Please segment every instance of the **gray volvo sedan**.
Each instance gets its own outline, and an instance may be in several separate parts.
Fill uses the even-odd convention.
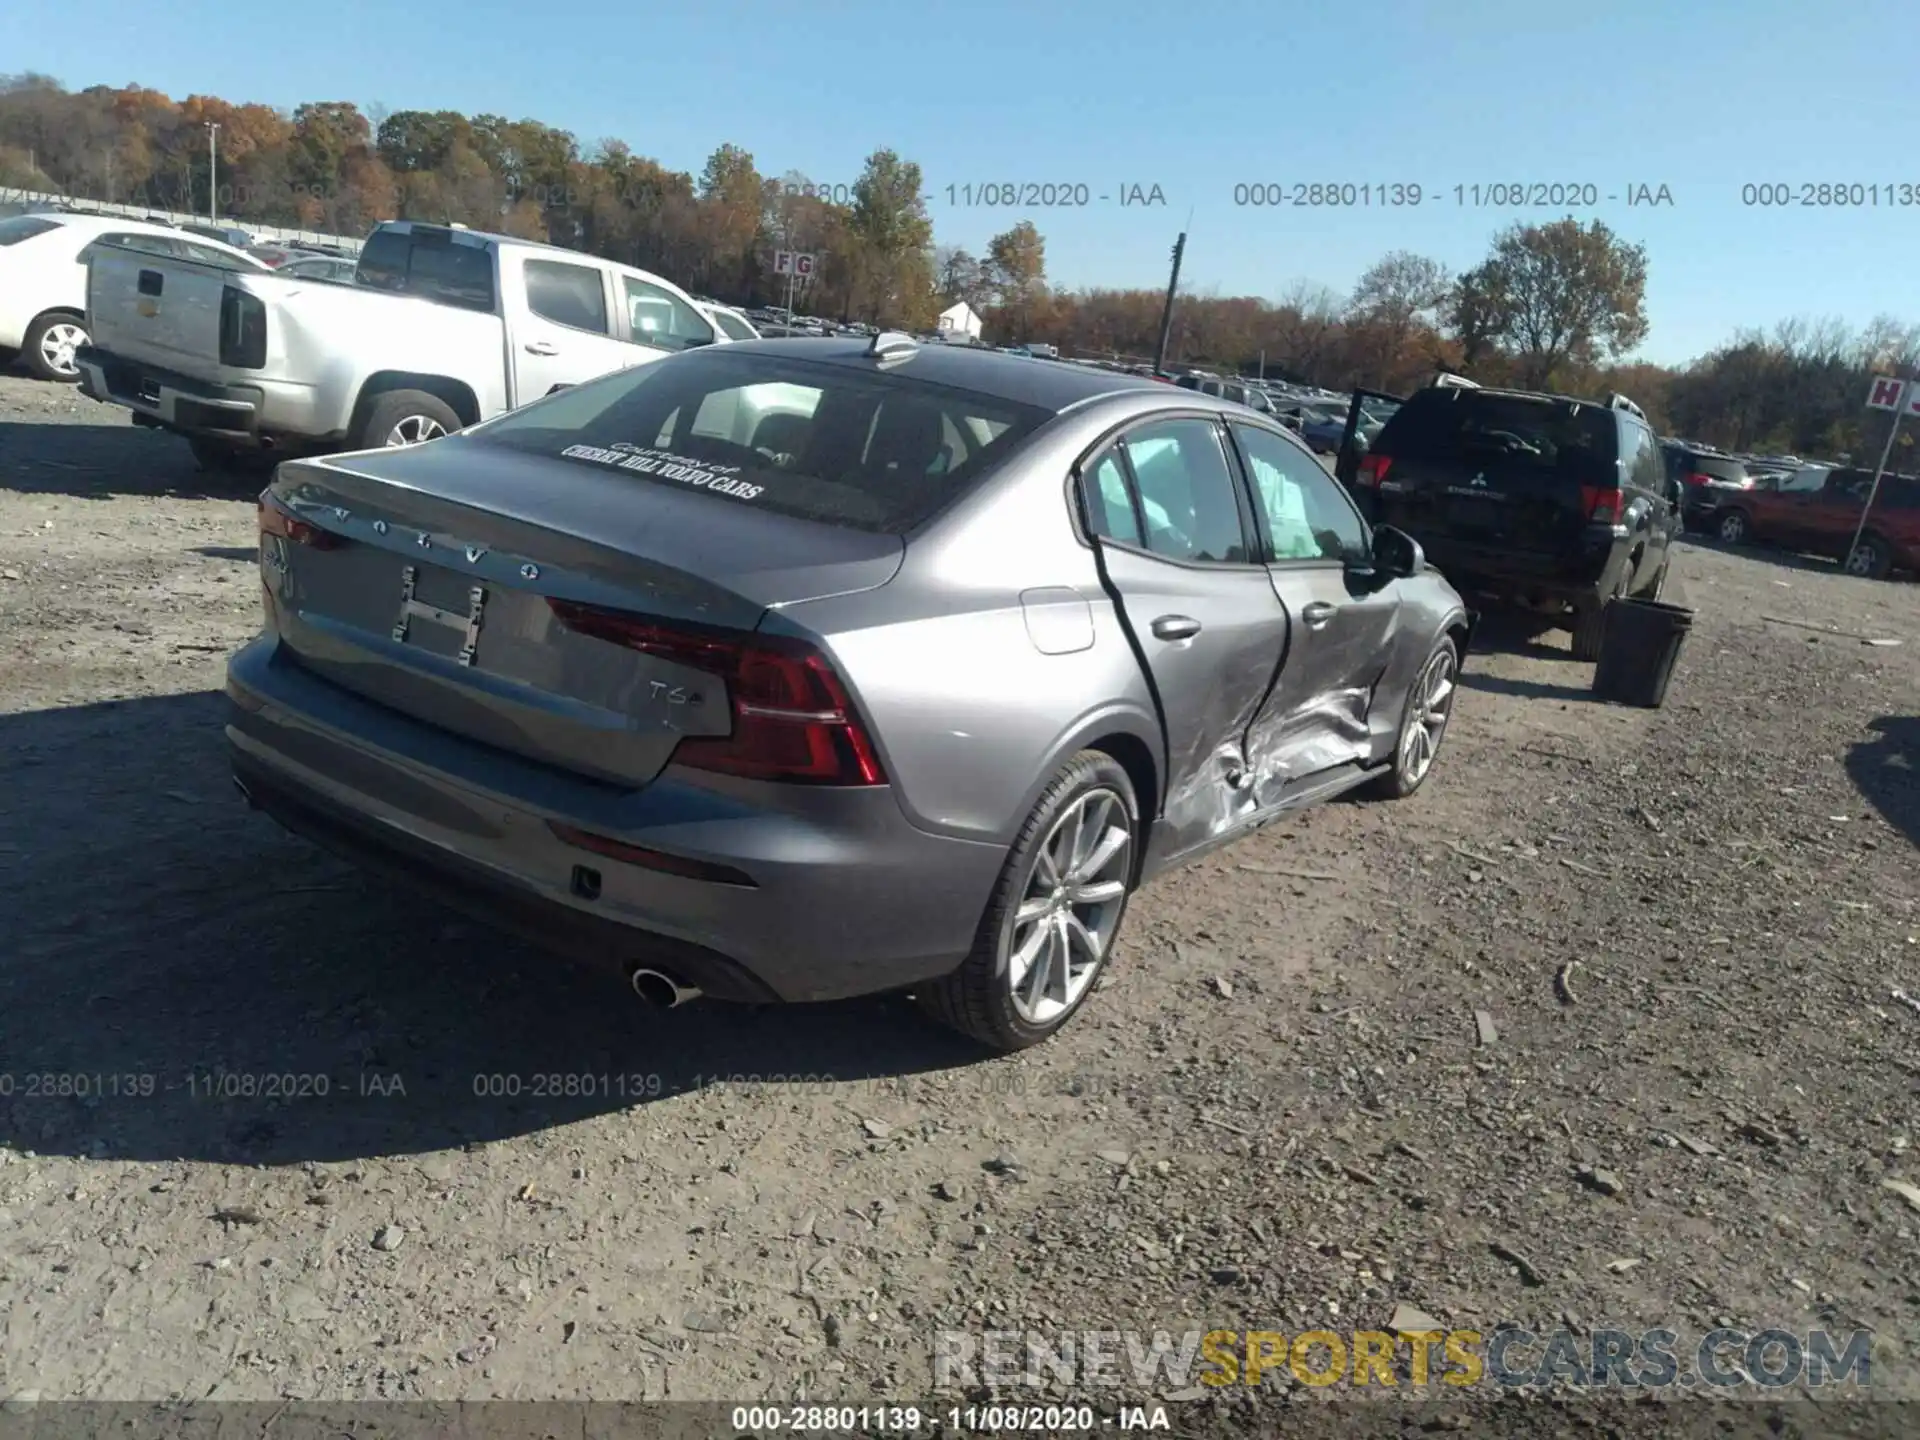
[[[576,958],[615,963],[644,998],[802,1001],[906,990],[941,1019],[999,1050],[1040,1042],[1072,1017],[1112,954],[1130,893],[1152,876],[1290,812],[1361,785],[1403,797],[1427,779],[1445,730],[1473,617],[1407,536],[1366,527],[1341,487],[1279,423],[1246,409],[1149,380],[882,335],[866,340],[760,341],[703,349],[589,382],[431,444],[283,463],[259,503],[266,628],[229,663],[232,769],[245,798],[300,835]]]

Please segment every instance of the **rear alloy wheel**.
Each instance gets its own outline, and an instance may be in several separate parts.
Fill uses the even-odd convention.
[[[1397,799],[1413,795],[1430,774],[1448,726],[1457,689],[1459,656],[1452,638],[1442,638],[1409,690],[1391,769],[1371,785],[1372,792],[1382,798]]]
[[[459,430],[462,422],[452,408],[436,396],[418,390],[395,390],[380,395],[371,403],[356,439],[356,447],[361,449],[394,448],[428,442]]]
[[[89,335],[79,319],[69,315],[53,314],[39,317],[30,325],[24,338],[23,355],[29,369],[38,378],[63,383],[75,383],[81,378],[76,356],[77,349],[88,343]]]
[[[1720,515],[1715,526],[1716,537],[1722,542],[1729,545],[1741,545],[1747,543],[1751,535],[1750,523],[1744,513],[1738,510],[1727,510]]]
[[[1124,769],[1104,752],[1084,751],[1075,756],[1047,787],[1010,850],[967,960],[951,975],[916,994],[916,1001],[934,1017],[992,1049],[1008,1053],[1040,1043],[1062,1028],[1086,1000],[1103,971],[1123,919],[1132,885],[1139,820],[1133,787]]]
[[[1844,567],[1846,573],[1853,576],[1877,580],[1884,579],[1892,570],[1892,557],[1891,548],[1886,541],[1875,535],[1869,534],[1861,537],[1847,557]]]

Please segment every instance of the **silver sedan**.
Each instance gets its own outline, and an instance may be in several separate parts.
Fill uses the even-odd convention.
[[[1276,421],[1238,406],[1143,379],[883,335],[864,340],[750,342],[702,349],[582,385],[425,446],[285,462],[259,503],[266,628],[229,663],[231,763],[242,794],[293,830],[569,955],[618,965],[643,998],[807,1001],[899,990],[987,1046],[1011,1050],[1043,1040],[1074,1015],[1113,956],[1129,897],[1143,882],[1287,813],[1358,787],[1405,797],[1429,778],[1473,621],[1460,598],[1402,533],[1368,529],[1338,483]]]

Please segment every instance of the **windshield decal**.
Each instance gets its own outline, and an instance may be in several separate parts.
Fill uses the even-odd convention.
[[[562,453],[564,457],[588,460],[644,474],[656,475],[745,500],[752,500],[764,493],[765,487],[738,479],[739,467],[712,464],[658,449],[638,446],[627,442],[618,442],[609,448],[578,444],[567,447]]]

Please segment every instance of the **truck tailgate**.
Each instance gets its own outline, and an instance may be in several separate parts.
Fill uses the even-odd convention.
[[[88,250],[89,272],[87,295],[88,328],[93,346],[116,356],[196,375],[210,375],[219,370],[222,294],[237,272],[217,266],[106,245],[95,245]]]

